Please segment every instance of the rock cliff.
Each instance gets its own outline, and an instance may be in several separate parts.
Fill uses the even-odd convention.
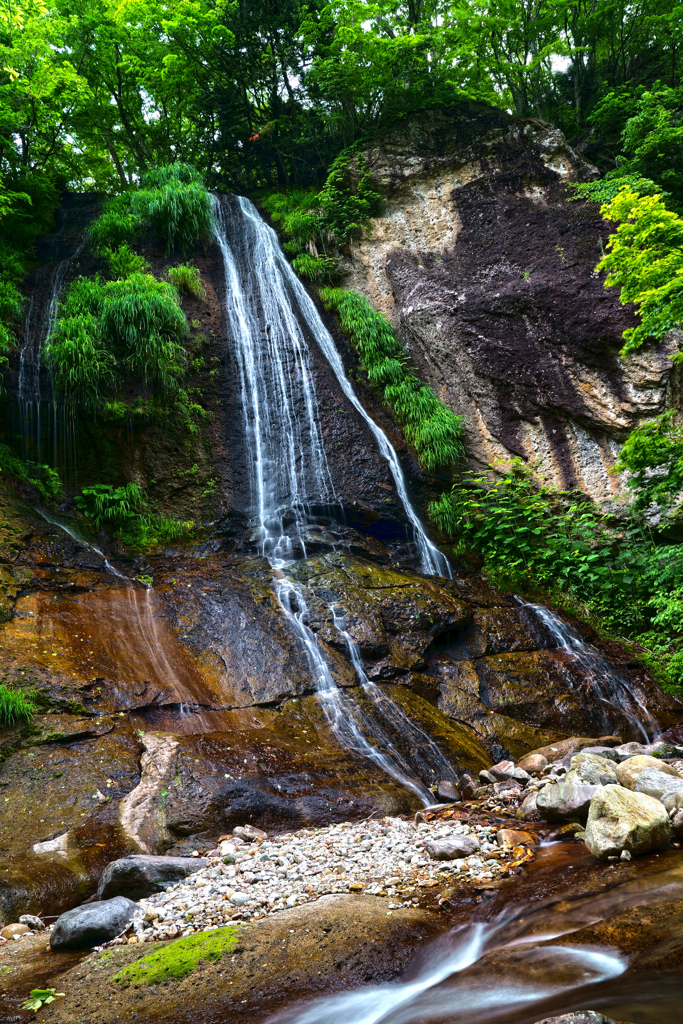
[[[679,340],[647,348],[623,361],[618,355],[623,330],[635,322],[633,310],[620,305],[617,289],[607,291],[595,269],[611,228],[600,216],[597,204],[569,200],[568,182],[589,180],[598,173],[570,148],[559,131],[535,121],[521,122],[501,112],[469,105],[449,114],[431,114],[397,131],[364,153],[367,164],[386,201],[383,215],[374,219],[349,251],[344,284],[364,293],[394,323],[413,361],[451,408],[466,415],[468,451],[475,467],[520,456],[538,468],[545,480],[564,488],[580,487],[600,501],[620,491],[622,483],[611,471],[621,443],[632,427],[662,411],[679,389],[670,357]]]

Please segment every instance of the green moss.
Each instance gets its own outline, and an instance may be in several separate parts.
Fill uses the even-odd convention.
[[[238,941],[239,926],[232,926],[188,936],[172,942],[151,954],[125,967],[112,977],[111,982],[125,984],[156,984],[168,979],[179,980],[191,974],[200,961],[217,962],[223,954],[234,950]]]

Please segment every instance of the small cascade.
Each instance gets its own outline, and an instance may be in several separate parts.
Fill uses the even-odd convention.
[[[68,447],[70,440],[70,424],[65,421],[63,410],[59,410],[53,399],[45,401],[41,369],[43,351],[55,331],[59,308],[59,299],[71,264],[83,251],[86,241],[84,236],[72,253],[53,264],[49,270],[49,277],[47,283],[38,278],[38,285],[49,293],[47,304],[40,304],[36,299],[37,287],[30,301],[25,321],[24,341],[20,351],[17,396],[24,458],[40,463],[49,458],[57,465],[58,436],[61,429]],[[44,433],[47,437],[46,447],[50,448],[50,433],[54,451],[44,451]],[[53,240],[53,246],[60,241],[61,231]]]
[[[120,572],[116,567],[111,564],[106,556],[98,546],[78,534],[71,524],[65,523],[50,513],[43,509],[36,507],[38,514],[49,523],[59,528],[78,543],[83,545],[96,554],[103,560],[104,567],[107,572],[134,585],[134,580]]]
[[[565,651],[581,669],[598,700],[623,715],[646,742],[651,742],[660,730],[657,722],[632,684],[621,675],[609,661],[582,639],[576,630],[545,606],[525,602],[521,597],[516,597],[517,602],[528,610],[551,637],[558,649]]]
[[[413,773],[386,735],[362,713],[360,707],[337,686],[317,640],[307,624],[308,610],[301,587],[289,578],[284,576],[275,581],[276,594],[287,618],[303,645],[316,686],[317,697],[327,720],[337,738],[344,747],[373,762],[387,774],[413,793],[427,806],[434,802],[433,794]],[[388,717],[395,719],[400,725],[405,716],[394,703],[386,698]],[[454,771],[441,755],[451,776]],[[372,744],[366,737],[367,733],[372,737]]]
[[[345,641],[350,659],[361,687],[372,702],[376,711],[389,727],[400,733],[402,739],[409,744],[413,760],[419,760],[423,773],[434,777],[434,782],[444,779],[455,779],[456,775],[452,766],[434,741],[410,719],[394,701],[387,697],[381,688],[370,680],[364,668],[359,648],[345,627],[343,615],[337,607],[333,605],[329,607],[332,613],[334,626]],[[431,803],[435,799],[429,794]]]
[[[253,541],[275,570],[275,592],[285,615],[299,639],[307,657],[321,707],[337,738],[344,746],[378,765],[384,772],[419,797],[426,807],[434,796],[406,762],[379,723],[371,720],[351,698],[337,687],[321,647],[308,625],[308,611],[303,587],[286,575],[294,559],[306,557],[305,532],[313,517],[311,511],[337,502],[323,441],[310,352],[302,324],[315,339],[334,372],[342,390],[369,427],[389,466],[410,524],[424,573],[450,575],[449,563],[428,538],[408,498],[406,483],[395,450],[359,402],[347,377],[332,338],[280,248],[275,233],[267,226],[249,200],[238,196],[229,203],[214,198],[215,234],[224,264],[226,316],[238,364],[254,513]],[[430,739],[412,724],[402,710],[367,679],[358,650],[344,633],[360,683],[381,718],[417,753],[421,768],[433,777],[436,764],[446,778],[454,778],[455,772]]]

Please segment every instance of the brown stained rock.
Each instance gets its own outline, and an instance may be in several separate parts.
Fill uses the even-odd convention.
[[[237,945],[216,962],[204,961],[190,975],[179,981],[171,979],[158,986],[114,983],[110,980],[128,964],[154,952],[161,944],[116,947],[104,954],[93,954],[59,980],[69,997],[62,1006],[51,1005],[49,1020],[55,1024],[75,1024],[87,1017],[89,1024],[109,1024],[114,1018],[120,1022],[190,1024],[198,1018],[213,1019],[216,1015],[235,1024],[263,1021],[280,1008],[300,999],[376,982],[392,980],[399,975],[416,948],[438,930],[438,918],[423,909],[397,909],[388,913],[386,900],[359,895],[326,896],[315,902],[283,912],[239,929]]]
[[[532,845],[537,842],[537,838],[529,832],[506,828],[502,828],[496,834],[496,840],[501,847],[514,847],[522,845]]]
[[[528,754],[518,762],[518,766],[533,776],[540,776],[549,763],[546,757],[540,754]]]
[[[27,925],[18,923],[13,923],[4,927],[0,932],[0,936],[4,939],[12,940],[15,935],[21,936],[29,932],[30,929]]]
[[[448,580],[426,578],[335,553],[299,562],[292,573],[318,600],[317,613],[321,616],[319,636],[329,644],[343,647],[343,640],[333,626],[331,614],[326,606],[333,602],[345,620],[345,627],[362,651],[370,678],[392,677],[398,672],[423,667],[426,651],[437,635],[460,628],[470,619],[472,609],[460,599]]]
[[[137,737],[126,720],[120,719],[115,729],[91,739],[76,739],[66,742],[41,740],[39,747],[26,746],[7,757],[0,767],[0,857],[17,856],[37,842],[56,836],[80,825],[92,815],[99,803],[98,791],[111,798],[109,803],[116,806],[121,798],[136,786],[138,780],[140,747]]]

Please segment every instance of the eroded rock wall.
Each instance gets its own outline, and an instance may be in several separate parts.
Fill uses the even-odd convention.
[[[564,488],[579,487],[601,501],[622,490],[623,483],[612,470],[621,443],[634,426],[660,412],[678,396],[678,381],[670,357],[679,347],[679,338],[645,348],[624,361],[618,356],[624,329],[637,322],[631,308],[620,305],[617,289],[607,290],[595,269],[611,228],[600,216],[597,204],[568,200],[567,182],[589,180],[598,173],[569,147],[559,130],[471,105],[449,114],[430,114],[365,153],[367,163],[386,200],[385,210],[351,248],[343,284],[362,292],[392,320],[417,367],[452,409],[465,415],[467,447],[475,467],[520,456],[538,468],[545,480]]]

